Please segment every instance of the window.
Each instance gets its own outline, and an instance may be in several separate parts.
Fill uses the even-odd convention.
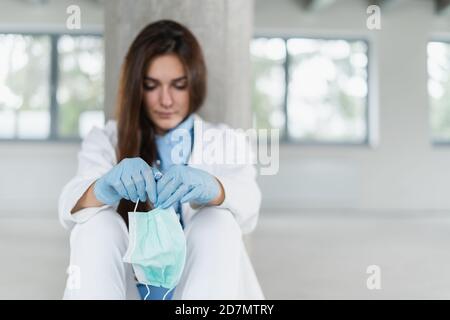
[[[428,89],[430,105],[430,116],[432,140],[437,143],[441,142],[450,143],[450,43],[440,42],[430,42],[427,47],[428,59]]]
[[[41,36],[9,35],[0,35],[0,138],[30,138],[43,139],[49,136],[50,130],[50,115],[49,82],[41,79],[49,79],[51,42],[49,37]]]
[[[368,142],[368,43],[361,40],[335,40],[292,38],[288,39],[274,38],[257,38],[252,41],[251,47],[253,80],[253,108],[255,116],[255,127],[260,128],[281,128],[284,140],[291,141],[319,143],[343,143],[360,144]]]
[[[70,35],[0,34],[0,139],[20,139],[35,140],[58,139],[70,139],[84,137],[93,125],[102,126],[104,122],[103,107],[103,76],[104,72],[103,53],[103,41],[101,37],[94,35]]]
[[[252,99],[255,125],[259,128],[270,129],[270,128],[283,129],[285,124],[284,106],[285,92],[285,66],[286,52],[285,41],[279,38],[271,39],[266,39],[262,38],[253,40],[251,44],[252,66],[252,83],[253,87],[252,94]]]
[[[84,137],[94,125],[98,126],[104,123],[103,102],[104,97],[103,80],[104,71],[103,52],[103,46],[102,39],[98,37],[79,36],[75,37],[66,35],[61,37],[58,44],[59,60],[59,82],[57,94],[58,106],[58,132],[60,137]]]

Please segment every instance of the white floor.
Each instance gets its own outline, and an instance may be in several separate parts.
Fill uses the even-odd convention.
[[[373,214],[357,212],[347,213],[327,213],[321,212],[280,214],[275,212],[262,214],[258,228],[247,242],[255,268],[266,296],[270,299],[429,299],[450,299],[450,213],[427,213],[417,214],[395,213]],[[68,261],[68,236],[56,220],[4,219],[0,220],[0,299],[60,299],[65,281],[65,271]],[[381,269],[381,290],[368,290],[366,284],[366,268],[370,265],[378,265]]]

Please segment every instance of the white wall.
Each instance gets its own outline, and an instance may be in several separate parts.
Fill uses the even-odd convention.
[[[281,147],[280,174],[273,177],[261,177],[260,181],[264,194],[264,208],[342,208],[376,210],[383,209],[417,210],[421,209],[450,210],[450,198],[447,187],[450,180],[450,147],[433,147],[429,141],[426,53],[426,42],[434,37],[450,39],[450,16],[437,17],[434,13],[433,1],[398,1],[382,11],[382,30],[372,32],[366,28],[366,1],[338,1],[329,8],[313,13],[302,12],[294,1],[256,0],[255,21],[257,34],[281,35],[363,37],[368,39],[372,50],[370,59],[371,67],[371,126],[375,128],[373,146],[344,147],[287,145]]]
[[[276,176],[259,178],[263,193],[263,207],[267,209],[327,208],[380,209],[398,209],[411,210],[430,209],[443,210],[450,209],[450,198],[447,186],[450,179],[450,147],[433,147],[429,142],[426,58],[426,41],[434,36],[450,37],[450,16],[438,18],[434,15],[431,1],[411,0],[405,6],[401,1],[382,13],[382,31],[368,31],[365,27],[365,2],[356,0],[337,1],[331,8],[315,13],[302,13],[293,1],[256,0],[255,26],[257,34],[363,36],[369,39],[372,50],[371,95],[380,98],[372,106],[374,124],[379,126],[379,139],[373,147],[338,147],[287,145],[281,148],[280,173]],[[66,143],[0,143],[0,216],[34,215],[55,216],[58,196],[62,186],[75,173],[78,144]],[[3,0],[0,12],[0,30],[14,25],[25,28],[25,23],[35,29],[64,27],[64,20],[60,14],[64,4],[58,5],[54,11],[29,14],[24,8],[12,7],[12,0]],[[92,28],[102,28],[102,9],[97,7],[85,11],[82,4],[82,16],[89,17]]]
[[[79,147],[78,144],[68,143],[2,143],[0,145],[0,217],[20,217],[29,216],[56,217],[58,196],[63,186],[75,173],[77,163],[76,154]]]

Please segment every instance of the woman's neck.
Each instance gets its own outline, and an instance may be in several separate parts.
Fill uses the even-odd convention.
[[[156,135],[163,136],[171,130],[163,130],[159,128],[155,128],[155,131]]]

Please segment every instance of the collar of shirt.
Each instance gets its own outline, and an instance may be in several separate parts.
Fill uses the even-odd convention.
[[[159,157],[161,162],[160,165],[161,171],[166,171],[170,166],[174,164],[171,154],[173,148],[181,143],[186,144],[182,146],[181,163],[186,164],[189,158],[192,147],[193,140],[193,136],[194,115],[192,114],[182,122],[176,127],[170,130],[164,135],[156,135],[155,138],[156,143]],[[187,134],[178,135],[174,137],[174,133],[181,129],[186,130]]]

